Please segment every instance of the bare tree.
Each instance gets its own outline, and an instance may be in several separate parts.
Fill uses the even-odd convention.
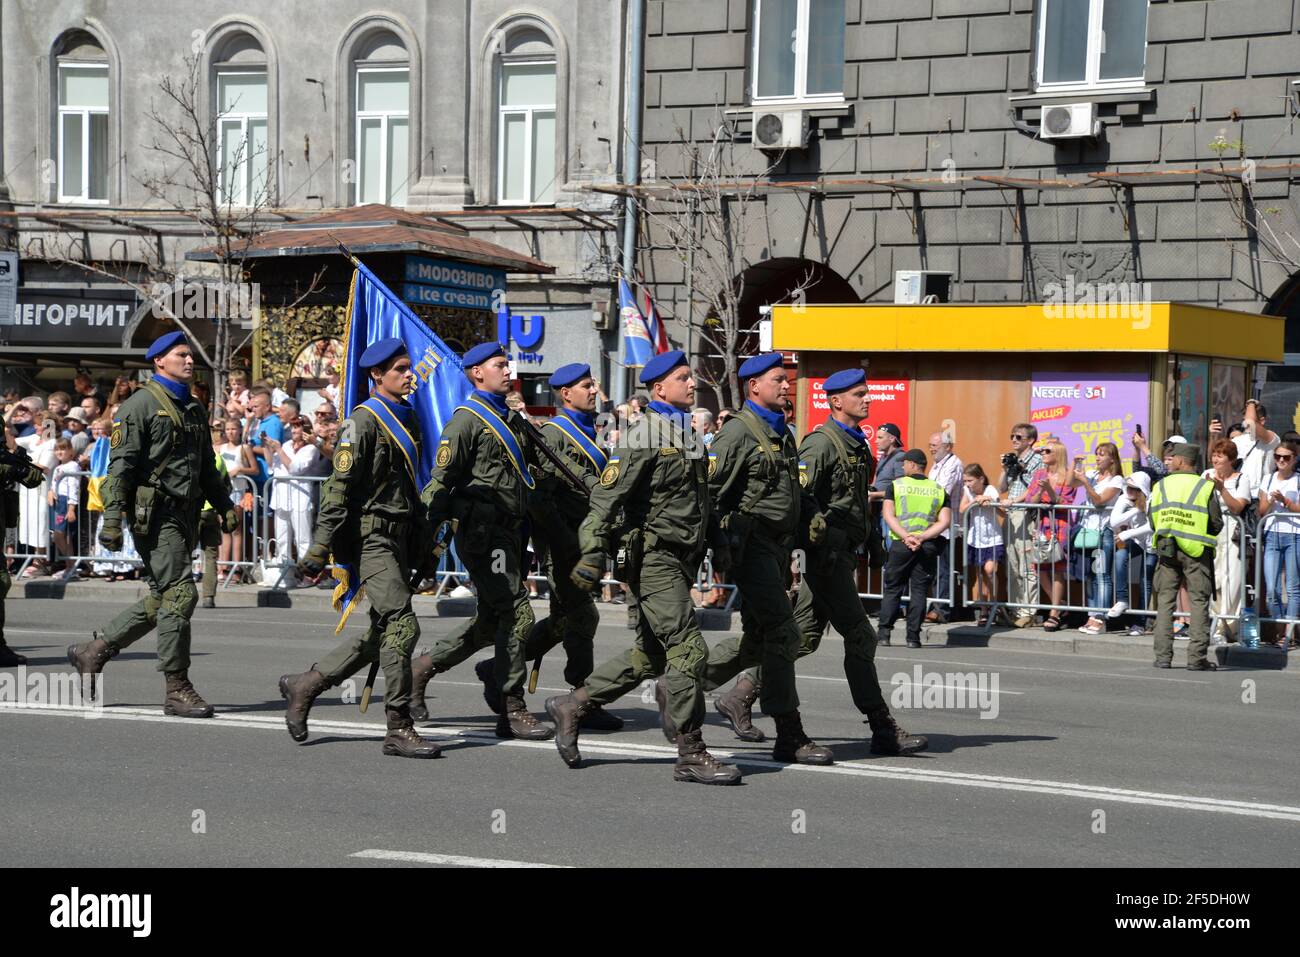
[[[1241,229],[1241,236],[1224,238],[1234,256],[1245,258],[1250,265],[1250,288],[1259,298],[1267,300],[1271,294],[1263,274],[1265,265],[1278,267],[1289,276],[1300,271],[1300,239],[1297,235],[1300,219],[1293,199],[1288,207],[1258,205],[1254,188],[1261,163],[1248,158],[1245,144],[1242,140],[1230,141],[1222,132],[1209,143],[1209,149],[1218,155],[1218,181],[1232,216]],[[1225,156],[1234,158],[1235,163],[1229,166],[1225,161]],[[1238,248],[1244,241],[1245,249]]]
[[[148,241],[140,241],[141,261],[130,270],[91,259],[86,242],[73,240],[46,251],[44,258],[126,283],[161,317],[170,319],[185,331],[203,363],[214,372],[214,399],[224,394],[232,357],[251,337],[240,322],[260,316],[260,303],[251,302],[247,258],[250,241],[273,221],[270,200],[275,194],[274,169],[265,144],[253,148],[245,137],[222,167],[218,154],[217,121],[205,111],[202,89],[206,79],[198,53],[186,55],[184,73],[177,78],[165,74],[159,84],[160,102],[152,102],[145,116],[153,134],[147,171],[135,180],[147,193],[149,204],[174,214],[173,233],[198,238],[196,245],[210,247],[216,253],[216,263],[190,266],[165,258],[162,232],[143,227],[125,218],[113,221],[144,232]],[[204,279],[202,316],[191,315],[195,291],[182,288],[188,272],[190,279]],[[214,338],[210,349],[189,324],[196,319],[214,324]],[[306,290],[295,290],[294,306],[318,289],[323,270],[312,277]],[[253,178],[248,189],[233,180],[260,166],[266,173]],[[243,314],[251,304],[252,315]]]
[[[666,251],[683,266],[689,291],[686,315],[677,317],[688,326],[688,335],[704,344],[711,360],[698,363],[696,368],[721,405],[739,407],[744,397],[737,376],[738,356],[754,335],[754,329],[745,325],[740,306],[746,291],[746,273],[754,263],[748,251],[754,248],[755,229],[764,229],[766,213],[761,188],[770,181],[783,153],[759,173],[741,173],[735,150],[742,150],[746,159],[754,154],[751,145],[736,145],[730,125],[722,122],[707,141],[691,142],[679,128],[676,148],[681,149],[683,174],[656,177],[654,185],[631,189],[646,242],[640,246],[643,255]],[[814,282],[811,270],[785,297],[801,302],[803,290]]]

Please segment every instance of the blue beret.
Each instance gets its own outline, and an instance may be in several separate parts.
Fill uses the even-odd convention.
[[[844,370],[834,373],[824,381],[824,390],[827,395],[847,390],[856,386],[865,381],[865,370],[858,368]]]
[[[562,366],[553,373],[549,379],[549,384],[555,388],[570,386],[591,374],[590,365],[585,363],[573,363]]]
[[[144,356],[147,361],[164,355],[175,346],[187,343],[182,331],[173,331],[158,338],[151,344]]]
[[[363,370],[369,369],[382,364],[398,353],[406,351],[404,343],[400,338],[385,338],[377,341],[366,348],[361,355],[358,361],[359,368]]]
[[[655,356],[646,363],[639,377],[640,381],[644,384],[650,384],[666,375],[677,367],[688,364],[684,353],[679,350],[673,350]]]
[[[742,380],[759,376],[772,368],[783,366],[783,356],[778,351],[749,358],[741,365],[738,371],[738,375]]]
[[[498,341],[490,341],[475,346],[466,351],[462,357],[462,364],[467,369],[480,364],[492,358],[505,355],[503,347]]]

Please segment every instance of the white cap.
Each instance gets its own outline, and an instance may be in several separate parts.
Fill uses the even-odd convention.
[[[1149,496],[1151,491],[1151,480],[1149,474],[1143,471],[1135,471],[1126,480],[1125,484],[1129,487],[1137,488],[1145,496]]]
[[[1165,444],[1189,444],[1187,439],[1181,435],[1174,435],[1169,437],[1165,440]]]

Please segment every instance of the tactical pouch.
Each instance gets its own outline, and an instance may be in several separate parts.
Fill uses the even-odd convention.
[[[18,523],[20,502],[18,490],[12,487],[4,490],[4,501],[5,529],[16,528]]]
[[[132,513],[131,530],[134,535],[148,536],[151,530],[158,500],[158,490],[149,486],[141,486],[136,490]]]
[[[646,533],[641,528],[631,530],[624,539],[622,545],[618,551],[615,564],[615,577],[622,582],[632,582],[639,571],[644,554],[646,539]]]
[[[726,534],[732,557],[733,568],[739,566],[742,560],[745,548],[754,530],[754,519],[743,512],[737,511],[730,514],[722,520],[721,527]]]

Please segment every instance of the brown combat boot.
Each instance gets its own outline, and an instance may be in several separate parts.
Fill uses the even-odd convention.
[[[288,703],[285,718],[289,733],[295,742],[305,741],[308,736],[307,719],[314,700],[330,686],[328,680],[314,666],[305,673],[281,676],[279,680],[279,690]]]
[[[796,710],[785,714],[773,716],[776,724],[777,735],[772,758],[777,762],[816,765],[829,765],[833,763],[833,756],[830,749],[816,744],[804,733],[799,712]]]
[[[430,717],[425,700],[425,690],[428,683],[437,672],[430,655],[421,655],[412,659],[411,663],[412,681],[412,688],[410,696],[409,715],[414,721],[427,721]]]
[[[475,674],[483,685],[483,695],[485,703],[494,714],[501,715],[501,698],[495,677],[495,661],[490,658],[477,663],[474,668]]]
[[[382,745],[382,751],[384,755],[412,758],[428,759],[440,757],[441,750],[438,746],[424,739],[415,731],[408,707],[386,709],[388,731]]]
[[[120,648],[108,645],[97,631],[92,633],[92,639],[80,645],[70,645],[67,650],[68,661],[77,671],[81,679],[84,695],[86,683],[85,679],[89,676],[89,700],[94,700],[97,693],[97,677],[108,660],[118,655]]]
[[[924,750],[928,747],[928,740],[923,736],[909,734],[897,724],[886,704],[867,713],[867,722],[872,730],[871,754],[894,756],[913,753]]]
[[[542,725],[527,709],[524,699],[516,695],[507,695],[504,699],[504,711],[499,718],[495,729],[498,737],[528,740],[549,740],[555,733],[555,729]]]
[[[702,737],[702,732],[698,731],[680,734],[676,738],[679,754],[679,758],[673,770],[674,781],[719,785],[730,785],[739,783],[742,774],[737,767],[720,762],[706,750]]]
[[[12,667],[24,665],[28,663],[28,659],[24,656],[15,652],[0,638],[0,667]]]
[[[668,710],[668,691],[665,676],[661,675],[655,681],[655,699],[660,712],[661,726],[666,739],[672,744],[678,741],[678,729]]]
[[[716,710],[730,723],[737,738],[751,742],[761,742],[767,739],[764,732],[753,725],[751,717],[753,705],[759,694],[759,688],[747,674],[742,673],[730,691],[715,699],[714,705]]]
[[[580,687],[567,694],[548,698],[545,703],[546,710],[555,725],[555,743],[562,759],[569,768],[578,768],[581,763],[581,755],[578,748],[579,729],[586,714],[593,706],[584,687]]]
[[[165,715],[178,716],[188,718],[212,718],[214,710],[199,694],[189,680],[187,670],[165,673],[166,685],[166,695],[163,707]]]

